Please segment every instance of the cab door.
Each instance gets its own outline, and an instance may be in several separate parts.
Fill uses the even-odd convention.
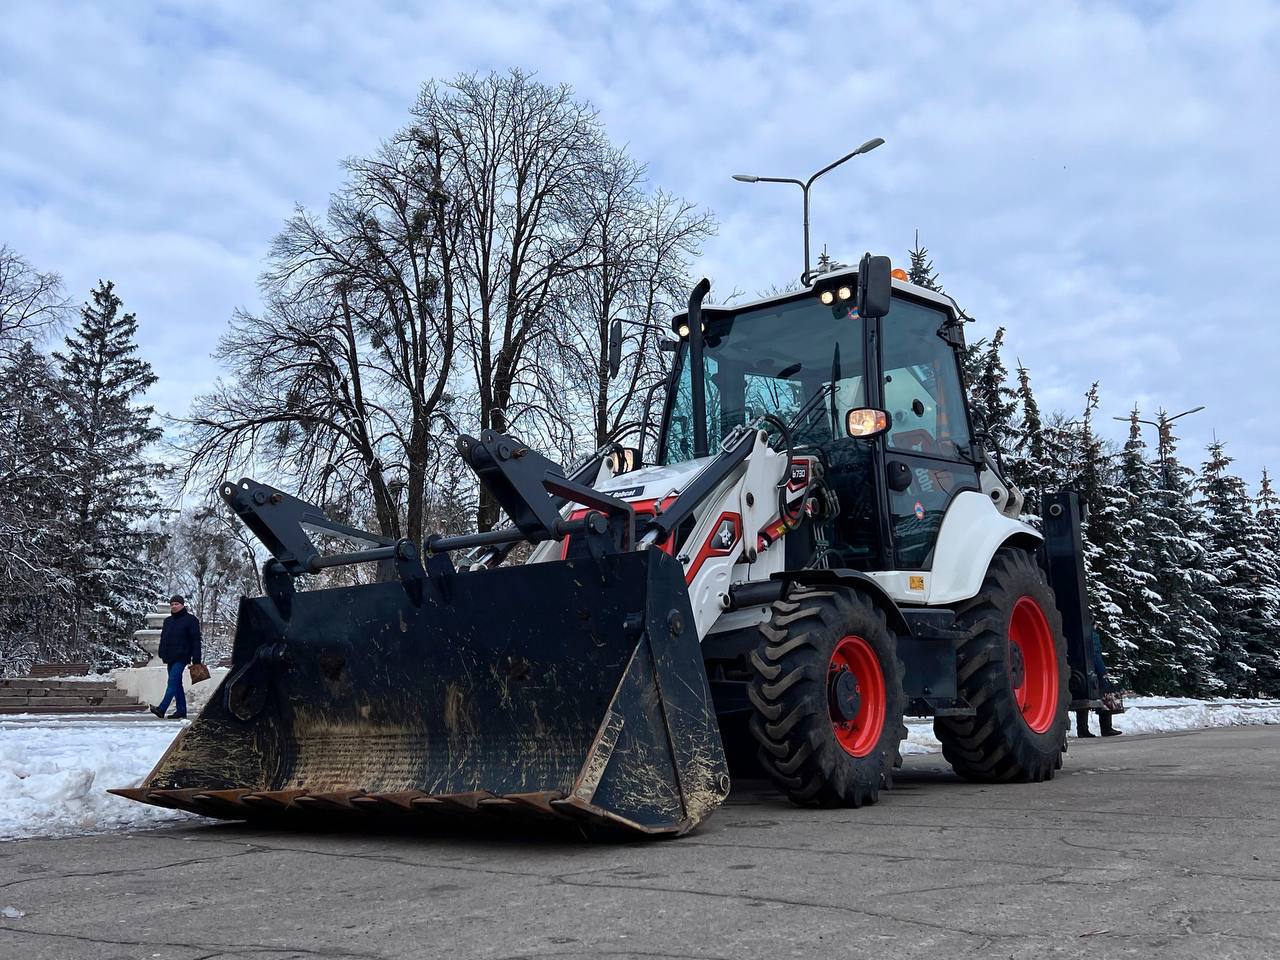
[[[960,491],[980,489],[977,466],[969,457],[971,438],[956,349],[942,335],[947,316],[938,309],[894,295],[890,312],[878,322],[880,405],[889,413],[892,422],[882,441],[883,485],[882,506],[886,509],[892,569],[929,570],[941,523],[951,501]]]

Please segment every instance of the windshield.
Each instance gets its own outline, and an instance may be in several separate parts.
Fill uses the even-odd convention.
[[[816,393],[835,383],[835,392],[814,405],[792,432],[795,446],[824,444],[844,437],[843,415],[850,409],[865,405],[863,326],[848,304],[824,306],[812,297],[731,314],[707,311],[704,347],[705,384],[708,445],[712,453],[733,428],[768,412],[788,423]],[[687,341],[682,341],[677,360],[677,381],[663,451],[664,464],[693,459],[692,395],[687,358]]]

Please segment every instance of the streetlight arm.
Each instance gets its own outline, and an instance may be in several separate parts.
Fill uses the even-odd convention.
[[[1167,418],[1165,422],[1168,423],[1173,421],[1181,417],[1204,410],[1205,406],[1201,405],[1178,414],[1172,417]]]
[[[1128,422],[1135,421],[1139,423],[1150,425],[1158,428],[1161,424],[1158,422],[1140,418],[1113,416],[1113,420],[1124,422]]]
[[[802,181],[792,178],[781,178],[749,175],[735,174],[733,179],[748,183],[755,183],[759,182],[770,183],[786,183],[798,185],[803,189],[805,185]]]
[[[807,190],[819,177],[856,156],[870,151],[886,142],[881,138],[875,138],[866,142],[856,149],[813,174],[803,186]]]

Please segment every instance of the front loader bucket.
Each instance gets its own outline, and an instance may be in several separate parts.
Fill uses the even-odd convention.
[[[683,834],[709,815],[728,794],[730,782],[680,563],[658,550],[429,577],[416,604],[401,582],[390,582],[242,600],[231,671],[195,723],[181,733],[141,787],[112,792],[141,801],[235,820],[295,813],[413,814],[503,813],[584,820],[648,834]]]

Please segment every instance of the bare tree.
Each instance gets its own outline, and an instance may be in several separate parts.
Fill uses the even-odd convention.
[[[459,430],[518,431],[525,439],[567,458],[599,439],[642,429],[639,399],[662,374],[654,342],[657,321],[677,298],[686,261],[710,229],[711,219],[675,197],[649,193],[641,168],[608,143],[594,111],[563,86],[549,86],[516,71],[424,85],[409,125],[371,157],[346,161],[347,180],[321,219],[299,208],[276,239],[261,280],[262,310],[237,314],[216,355],[228,372],[213,391],[197,400],[186,423],[187,480],[262,466],[340,518],[420,542],[429,529],[491,528],[500,513],[447,444]],[[611,385],[606,372],[609,321],[621,313],[639,322],[628,330],[627,374]]]
[[[446,186],[464,218],[464,238],[459,247],[460,274],[466,281],[458,285],[461,342],[471,361],[480,428],[553,434],[560,416],[546,398],[555,391],[547,379],[547,365],[537,362],[559,299],[565,295],[566,280],[585,268],[591,257],[587,238],[580,229],[584,197],[598,170],[607,145],[594,109],[574,99],[570,87],[541,84],[520,71],[482,76],[462,76],[447,84],[426,84],[413,110],[415,122],[455,160]],[[477,517],[479,529],[488,529],[498,520],[498,505],[482,490]]]
[[[568,407],[576,411],[585,406],[589,414],[588,433],[592,448],[610,441],[634,440],[648,430],[648,411],[655,389],[664,382],[668,367],[657,345],[667,331],[667,320],[678,310],[689,286],[687,264],[714,229],[712,215],[663,191],[647,194],[643,168],[618,151],[602,166],[596,183],[588,196],[590,219],[584,228],[594,252],[588,267],[574,278],[574,296],[568,303],[569,315],[558,325],[571,393],[577,395]],[[609,377],[608,363],[610,328],[614,320],[623,320],[622,364],[617,377]]]
[[[437,424],[448,420],[449,386],[456,341],[454,280],[459,214],[441,187],[451,162],[434,139],[410,129],[383,145],[376,157],[346,161],[349,180],[333,198],[323,223],[299,208],[275,241],[261,283],[266,307],[258,314],[239,312],[216,353],[231,375],[198,401],[187,423],[191,476],[206,470],[224,474],[258,459],[290,477],[305,492],[357,520],[367,511],[384,535],[421,541]]]
[[[0,245],[0,357],[10,356],[17,345],[24,341],[36,339],[52,330],[64,320],[70,301],[63,295],[61,278],[55,273],[38,271],[7,245]]]

